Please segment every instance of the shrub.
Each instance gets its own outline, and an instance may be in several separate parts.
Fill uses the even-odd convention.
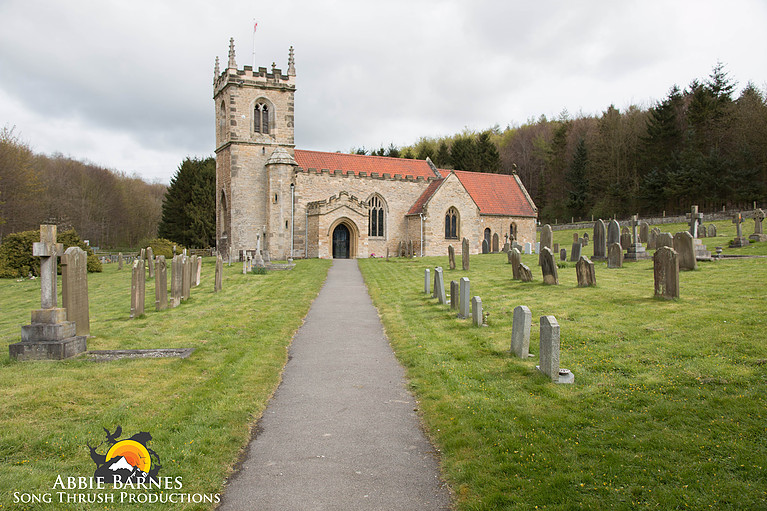
[[[26,277],[30,272],[37,277],[40,273],[40,258],[33,256],[33,243],[40,241],[40,234],[38,230],[33,230],[9,234],[0,246],[0,278],[9,278]],[[63,244],[64,250],[72,246],[78,246],[87,252],[88,258],[87,266],[88,272],[102,272],[102,265],[91,249],[80,238],[74,229],[58,233],[57,241]]]
[[[174,245],[176,248],[176,254],[181,254],[185,247],[180,244],[164,238],[156,238],[149,240],[143,240],[139,243],[141,248],[152,247],[153,254],[156,256],[163,255],[168,260],[172,259]]]

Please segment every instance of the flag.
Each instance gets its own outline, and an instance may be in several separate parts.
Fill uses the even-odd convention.
[[[255,23],[254,26],[254,33],[255,33],[257,29],[257,25],[259,24]]]

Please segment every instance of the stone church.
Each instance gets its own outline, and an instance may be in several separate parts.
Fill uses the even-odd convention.
[[[231,39],[227,67],[222,70],[216,57],[213,94],[216,116],[216,237],[219,250],[235,258],[259,248],[268,251],[272,259],[305,258],[361,258],[386,256],[387,250],[394,256],[400,244],[412,243],[414,255],[445,255],[450,244],[460,250],[461,238],[468,238],[471,253],[481,253],[483,240],[496,252],[510,235],[522,243],[535,241],[537,210],[518,176],[439,169],[430,161],[300,150],[294,144],[294,97],[296,90],[296,74],[293,50],[291,46],[286,74],[273,64],[271,70],[246,66],[238,70],[235,58],[234,43]]]

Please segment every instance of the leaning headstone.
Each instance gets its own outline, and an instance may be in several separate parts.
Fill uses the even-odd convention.
[[[576,271],[578,287],[586,287],[595,286],[596,284],[595,270],[594,263],[584,256],[581,256],[576,264]]]
[[[458,281],[452,280],[450,283],[450,308],[454,310],[458,309],[459,302],[460,298],[459,293],[459,285]]]
[[[621,245],[618,243],[614,243],[608,247],[607,268],[621,268],[623,263],[623,254]]]
[[[673,246],[673,236],[669,233],[660,233],[656,239],[656,249],[664,246],[672,248]]]
[[[459,310],[458,317],[462,319],[467,319],[470,314],[470,280],[466,277],[462,277],[460,280],[460,291]]]
[[[161,255],[156,257],[155,270],[155,307],[156,311],[166,310],[168,306],[167,279],[167,268],[165,256]]]
[[[119,252],[118,255],[118,270],[122,270],[124,265],[124,260],[122,252]]]
[[[474,296],[471,301],[472,305],[472,318],[474,326],[483,326],[484,321],[483,316],[483,311],[482,304],[481,300],[479,296]]]
[[[528,255],[532,254],[532,244],[528,242],[525,242],[524,245],[524,252],[527,256]]]
[[[469,257],[470,257],[469,250],[469,243],[467,238],[463,238],[462,243],[462,268],[464,271],[468,271],[470,266],[470,262]]]
[[[566,261],[567,259],[567,253],[566,249],[562,248],[559,252],[561,262],[562,261]]]
[[[569,384],[574,382],[574,376],[571,372],[560,369],[560,328],[555,316],[541,316],[540,321],[540,325],[539,364],[537,368],[555,383]]]
[[[717,237],[717,229],[715,224],[710,224],[708,230],[708,237]]]
[[[540,243],[541,248],[546,247],[553,251],[553,233],[550,224],[545,224],[541,230],[541,236]],[[541,263],[542,253],[539,252],[538,264],[540,267]]]
[[[77,336],[88,336],[90,332],[87,269],[87,253],[79,247],[74,246],[67,249],[61,259],[62,283],[62,298],[63,306],[66,310],[67,321],[75,322]]]
[[[742,229],[742,225],[743,219],[741,213],[737,213],[732,221],[736,226],[736,235],[729,245],[731,248],[735,248],[747,246],[750,244],[748,239],[743,236]]]
[[[448,252],[449,266],[450,270],[455,270],[455,251],[453,246],[452,245],[448,245]]]
[[[63,253],[63,244],[57,242],[57,225],[40,225],[40,242],[33,242],[32,254],[40,259],[41,308],[31,311],[31,324],[21,326],[21,341],[9,345],[9,355],[12,360],[59,360],[71,357],[83,352],[87,349],[85,336],[77,336],[75,323],[66,319],[67,313],[66,309],[57,307],[57,257]]]
[[[753,216],[755,224],[754,225],[754,233],[748,237],[752,241],[758,242],[767,241],[767,235],[765,235],[763,228],[763,222],[765,218],[765,212],[761,209],[756,209]]]
[[[672,248],[664,246],[657,249],[654,254],[653,258],[655,297],[670,299],[679,298],[679,265],[676,251]]]
[[[693,236],[687,231],[675,233],[673,240],[673,248],[677,254],[678,266],[680,271],[688,271],[697,269],[697,263],[694,250],[693,241]]]
[[[148,268],[148,274],[149,278],[154,278],[155,272],[155,260],[152,247],[150,246],[146,248],[146,253]]]
[[[519,263],[519,277],[522,282],[530,282],[533,280],[532,273],[529,267],[522,263]]]
[[[606,258],[606,250],[607,246],[606,241],[606,228],[604,223],[600,218],[594,223],[593,234],[593,260],[602,260]]]
[[[223,260],[221,256],[222,255],[218,255],[216,259],[215,277],[214,286],[214,292],[218,292],[222,289],[223,273]]]
[[[611,246],[614,243],[620,243],[620,237],[621,233],[619,224],[614,218],[608,223],[606,243],[607,247]]]
[[[425,269],[424,278],[424,293],[428,294],[429,293],[431,292],[430,287],[430,269],[426,268],[428,269]]]
[[[644,244],[648,243],[649,239],[649,233],[650,229],[648,224],[644,221],[640,221],[639,226],[639,242]]]
[[[578,242],[572,243],[570,261],[573,262],[577,262],[580,257],[581,253],[581,244]]]
[[[443,270],[440,266],[435,269],[435,279],[434,290],[439,303],[443,305],[447,304],[446,293],[443,276]]]
[[[183,272],[182,255],[178,254],[172,258],[171,265],[171,294],[170,307],[174,308],[180,305],[183,294]]]
[[[487,240],[483,239],[482,244],[482,253],[485,254],[489,253],[490,249],[489,245]]]
[[[144,314],[145,298],[145,261],[142,259],[138,259],[133,261],[131,288],[131,305],[130,318],[136,318]]]
[[[548,246],[541,250],[541,267],[544,284],[551,285],[558,285],[558,279],[557,266],[552,253]]]
[[[521,255],[519,251],[515,248],[510,251],[509,256],[509,261],[512,266],[512,274],[514,280],[520,280],[520,273]]]
[[[518,358],[527,359],[529,355],[529,345],[531,326],[531,311],[527,306],[521,305],[516,307],[513,312],[513,317],[511,343],[511,350]]]

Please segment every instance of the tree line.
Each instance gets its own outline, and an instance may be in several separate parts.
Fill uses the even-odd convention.
[[[767,93],[749,82],[736,98],[736,83],[729,77],[722,64],[718,62],[707,79],[693,81],[683,90],[676,86],[671,87],[666,97],[647,108],[632,105],[622,111],[611,105],[599,115],[579,115],[572,118],[565,110],[555,119],[539,118],[518,126],[497,127],[478,133],[468,131],[448,137],[422,139],[410,146],[375,150],[353,149],[353,152],[423,159],[429,157],[438,167],[487,172],[517,173],[538,207],[540,220],[544,222],[574,218],[625,216],[632,214],[680,214],[696,203],[705,210],[728,208],[750,208],[754,201],[765,202],[767,194]]]
[[[26,142],[22,141],[13,128],[3,127],[0,131],[0,241],[10,233],[39,229],[39,225],[46,222],[58,224],[60,232],[74,227],[80,238],[89,240],[91,246],[104,248],[137,246],[141,240],[156,237],[166,185],[150,184],[140,178],[56,154],[49,156],[34,153]]]

